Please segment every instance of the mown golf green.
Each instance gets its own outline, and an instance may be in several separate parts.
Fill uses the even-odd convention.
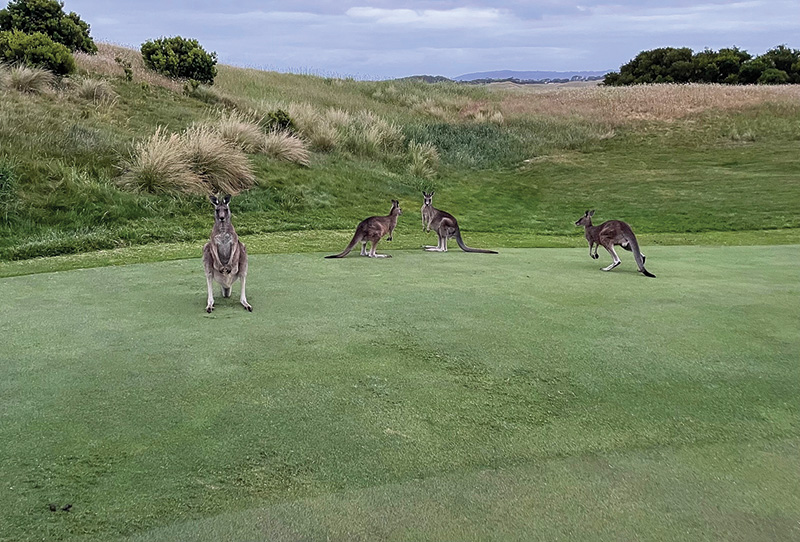
[[[253,314],[238,306],[238,284],[230,301],[219,297],[213,314],[205,314],[205,281],[199,259],[0,278],[2,292],[0,386],[0,540],[148,540],[557,539],[790,540],[800,538],[800,363],[800,245],[737,247],[643,247],[654,280],[639,275],[628,252],[613,273],[599,271],[610,259],[590,260],[587,249],[502,249],[498,256],[397,250],[382,242],[380,249],[395,257],[378,261],[356,256],[330,261],[317,254],[251,255],[248,295]]]

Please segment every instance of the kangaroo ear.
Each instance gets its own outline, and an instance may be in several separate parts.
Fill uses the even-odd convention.
[[[435,193],[435,191],[430,193],[430,197],[433,197]]]
[[[229,203],[231,199],[231,195],[225,195],[223,198],[223,202],[224,204],[228,204]]]
[[[215,205],[215,206],[219,204],[219,200],[214,195],[210,194],[209,197],[209,201],[210,199],[211,203]]]
[[[595,210],[591,210],[588,214],[589,217],[590,215],[590,217],[594,215],[595,214]]]

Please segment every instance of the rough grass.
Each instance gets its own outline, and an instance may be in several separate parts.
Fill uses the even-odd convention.
[[[506,538],[544,532],[548,538],[617,539],[660,538],[792,540],[796,531],[800,407],[796,400],[798,334],[797,247],[645,247],[655,280],[639,276],[628,253],[614,272],[604,274],[584,250],[503,250],[498,256],[400,251],[385,243],[392,260],[323,260],[320,254],[251,257],[247,296],[256,311],[248,314],[233,300],[218,299],[215,313],[205,314],[205,281],[199,259],[2,279],[4,356],[0,369],[2,462],[6,490],[0,493],[0,532],[8,539],[110,540],[133,534],[145,540],[351,538],[411,535],[429,539]],[[227,336],[244,337],[235,349],[220,339]],[[449,279],[423,288],[434,276]],[[73,504],[69,513],[48,508]]]
[[[92,55],[81,52],[75,52],[74,56],[79,70],[85,73],[117,77],[124,76],[123,64],[116,62],[118,58],[131,66],[134,81],[138,83],[145,83],[150,86],[163,88],[177,93],[182,91],[182,82],[171,79],[146,68],[140,52],[137,50],[108,43],[97,42],[98,52]]]

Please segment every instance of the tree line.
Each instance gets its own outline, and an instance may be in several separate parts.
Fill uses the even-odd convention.
[[[640,52],[634,59],[620,67],[619,71],[606,73],[603,84],[610,86],[618,86],[654,83],[715,83],[736,85],[741,84],[781,84],[800,83],[800,50],[790,48],[785,45],[779,45],[756,57],[738,47],[724,48],[717,51],[708,49],[695,53],[689,48],[678,48],[666,47]]]

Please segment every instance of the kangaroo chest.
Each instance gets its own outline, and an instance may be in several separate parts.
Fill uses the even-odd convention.
[[[214,236],[214,242],[216,245],[221,264],[228,264],[232,253],[234,237],[230,232],[223,232]]]

